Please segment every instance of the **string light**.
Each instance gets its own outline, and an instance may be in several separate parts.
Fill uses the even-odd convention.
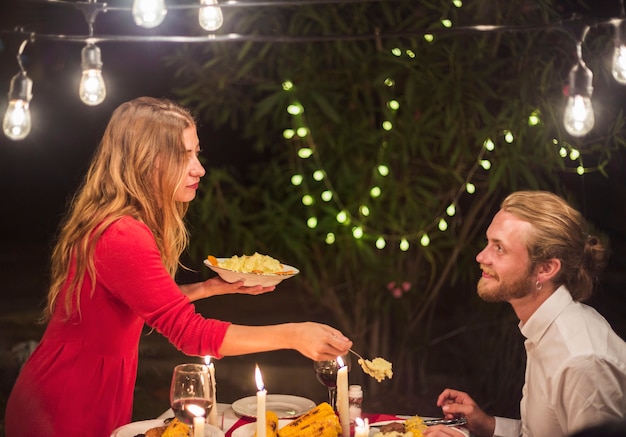
[[[570,135],[577,137],[581,137],[590,132],[593,127],[595,122],[591,98],[593,89],[592,85],[593,75],[591,71],[585,64],[582,58],[582,45],[584,38],[590,28],[586,26],[583,31],[583,35],[576,46],[577,58],[577,62],[572,68],[570,72],[569,95],[565,108],[563,121],[565,129]]]
[[[24,48],[29,40],[24,40],[20,46],[18,51],[17,60],[21,71],[12,78],[8,95],[8,107],[3,118],[3,131],[8,138],[12,140],[21,140],[27,137],[31,129],[31,116],[29,106],[32,99],[32,90],[33,82],[27,75],[21,60]]]
[[[146,28],[153,28],[159,26],[163,21],[167,13],[164,0],[134,0],[132,8],[132,14],[136,25]]]
[[[88,105],[93,106],[98,105],[103,102],[106,96],[106,88],[102,73],[101,50],[94,44],[88,44],[82,49],[81,56],[81,62],[82,74],[79,89],[79,94],[81,101]]]
[[[199,10],[199,23],[202,28],[208,31],[215,31],[219,29],[223,24],[224,20],[222,10],[219,6],[217,0],[201,0],[200,2],[202,6]]]

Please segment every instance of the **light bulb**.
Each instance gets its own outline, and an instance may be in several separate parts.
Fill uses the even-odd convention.
[[[12,78],[8,95],[9,99],[9,104],[3,119],[3,130],[6,136],[13,140],[22,140],[30,133],[31,127],[31,117],[29,108],[29,104],[32,98],[32,80],[28,78],[25,72],[20,72]]]
[[[613,57],[612,71],[612,75],[617,82],[621,84],[626,84],[626,45],[622,44],[615,46]]]
[[[593,127],[595,122],[593,110],[591,102],[593,73],[580,61],[571,69],[570,76],[569,97],[565,108],[563,121],[565,129],[570,135],[580,137],[585,135],[590,132]]]
[[[88,44],[82,49],[81,56],[81,61],[82,75],[79,88],[79,95],[81,100],[87,105],[94,106],[103,102],[106,96],[106,87],[103,79],[101,70],[102,66],[100,49],[95,44]]]
[[[167,12],[165,5],[164,0],[134,0],[132,9],[132,13],[135,23],[139,26],[146,28],[152,28],[160,25],[163,21]]]
[[[223,14],[221,9],[218,5],[218,0],[200,0],[200,4],[204,6],[199,9],[199,23],[202,28],[208,31],[214,31],[219,29],[223,24]]]

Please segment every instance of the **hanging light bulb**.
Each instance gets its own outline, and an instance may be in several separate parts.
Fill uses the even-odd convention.
[[[106,87],[102,75],[102,65],[100,49],[94,44],[89,43],[81,50],[81,61],[82,75],[79,88],[79,95],[81,100],[86,104],[92,106],[98,105],[103,102],[106,96]]]
[[[612,75],[617,82],[621,84],[626,84],[626,44],[621,40],[620,33],[620,27],[622,22],[615,24],[615,39],[614,50],[612,64]]]
[[[164,0],[134,0],[132,9],[132,13],[135,23],[139,26],[146,28],[152,28],[160,25],[163,21],[167,12],[165,5]]]
[[[29,108],[29,104],[32,98],[32,80],[28,78],[25,72],[22,71],[13,77],[10,84],[9,99],[9,103],[3,119],[3,130],[6,136],[13,140],[22,140],[30,133],[31,127],[31,117]]]
[[[200,4],[204,6],[199,9],[199,23],[202,28],[208,31],[214,31],[219,29],[223,24],[223,14],[221,9],[218,4],[218,0],[200,0]]]
[[[592,85],[593,73],[587,68],[580,58],[579,61],[572,69],[570,73],[569,95],[564,114],[564,126],[566,131],[571,135],[577,137],[581,137],[590,132],[593,127],[595,122],[591,99],[593,89]]]

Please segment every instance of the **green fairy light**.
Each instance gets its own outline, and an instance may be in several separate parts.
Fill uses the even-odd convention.
[[[423,38],[428,42],[433,42],[434,40],[434,35],[432,34],[424,34]]]
[[[562,146],[559,150],[559,155],[563,158],[567,157],[568,153],[566,148]]]
[[[485,149],[489,151],[493,151],[495,149],[495,145],[493,141],[490,139],[488,139],[484,141],[483,145]]]
[[[461,0],[453,0],[452,3],[455,7],[460,8],[464,5],[463,4]]]
[[[393,110],[396,111],[399,109],[400,105],[398,101],[396,100],[390,100],[387,104],[388,107]]]
[[[489,160],[483,159],[485,160],[481,160],[480,163],[481,167],[485,170],[489,170],[491,167],[491,163]]]
[[[439,222],[438,223],[438,229],[443,232],[447,230],[448,229],[448,225],[447,221],[443,218],[440,218]]]
[[[329,190],[326,190],[321,193],[321,199],[326,202],[327,202],[331,201],[333,197],[333,193]]]
[[[452,21],[448,19],[444,19],[440,21],[444,28],[451,28],[452,26]]]
[[[352,229],[352,231],[353,237],[356,239],[361,239],[363,236],[363,229],[359,226],[357,226]]]
[[[380,196],[382,192],[381,188],[377,186],[375,186],[370,189],[370,195],[372,198],[376,198]]]
[[[402,251],[406,251],[409,249],[410,245],[407,239],[406,238],[402,238],[399,246]]]
[[[386,242],[384,238],[382,237],[380,237],[376,240],[375,245],[378,249],[382,249],[386,246]]]
[[[295,135],[295,131],[292,129],[285,129],[283,132],[283,137],[286,139],[290,139],[294,137]]]
[[[313,172],[313,179],[317,181],[320,181],[324,179],[324,175],[325,175],[323,170],[317,170]]]
[[[305,127],[301,127],[296,130],[296,135],[297,133],[298,137],[303,138],[308,135],[308,129]]]
[[[392,130],[393,126],[392,122],[388,121],[384,121],[382,124],[382,128],[387,131],[388,131]]]
[[[388,175],[389,175],[390,171],[389,167],[386,165],[382,164],[377,167],[377,169],[379,174],[384,177]]]
[[[393,48],[391,51],[391,53],[395,56],[401,56],[402,52],[400,48]]]
[[[570,152],[569,156],[572,161],[577,160],[580,156],[580,152],[576,149],[572,149]]]
[[[412,50],[408,49],[407,48],[406,53],[409,58],[415,58],[416,56],[415,52]]]
[[[327,233],[325,240],[326,243],[330,245],[335,243],[336,237],[335,239],[335,234],[331,232]]]
[[[300,158],[305,159],[309,158],[313,153],[312,149],[305,147],[301,148],[300,148],[297,153]]]
[[[577,174],[579,175],[583,175],[585,172],[585,168],[581,165],[579,165],[576,170]]]
[[[299,115],[303,113],[304,109],[301,104],[297,103],[294,103],[287,106],[287,112],[291,115]]]
[[[366,216],[366,217],[370,215],[370,210],[368,206],[364,205],[362,205],[359,210],[360,210],[361,215]]]
[[[344,224],[347,222],[348,218],[347,213],[344,211],[339,211],[341,212],[337,213],[336,218],[337,222]]]
[[[429,236],[425,233],[420,239],[420,244],[424,247],[425,247],[429,246],[430,242],[430,240]]]
[[[540,113],[537,109],[530,114],[528,121],[529,126],[535,126],[539,125],[540,121]]]
[[[301,185],[303,181],[303,176],[300,174],[296,174],[291,177],[291,181],[292,185],[297,186]]]
[[[289,80],[287,80],[283,82],[282,85],[283,90],[288,91],[292,90],[294,86],[293,82]]]
[[[466,185],[466,192],[469,194],[474,194],[476,189],[475,185],[469,182]]]
[[[312,196],[308,194],[307,194],[302,197],[302,202],[305,206],[309,206],[313,204],[314,202],[314,200]]]
[[[508,143],[510,144],[511,143],[514,141],[514,137],[512,133],[509,131],[505,131],[504,134],[504,140]]]
[[[386,78],[384,81],[384,84],[388,87],[393,87],[395,85],[395,81],[394,80],[390,78]]]
[[[456,207],[452,202],[446,209],[446,211],[447,215],[451,217],[455,215],[456,213]]]
[[[316,228],[318,223],[317,217],[309,217],[307,220],[307,226],[312,229]]]

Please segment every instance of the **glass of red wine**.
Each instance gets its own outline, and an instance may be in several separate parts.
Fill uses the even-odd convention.
[[[200,364],[181,364],[174,368],[170,390],[170,405],[176,417],[183,422],[193,427],[194,418],[201,417],[204,422],[207,418],[212,407],[213,393],[213,387],[210,374],[206,365]]]
[[[336,358],[332,360],[318,361],[314,361],[314,369],[318,381],[328,389],[329,403],[334,411],[336,408],[336,399],[337,377],[337,370],[341,367]],[[350,372],[351,364],[350,353],[340,356],[344,366],[347,366]]]

